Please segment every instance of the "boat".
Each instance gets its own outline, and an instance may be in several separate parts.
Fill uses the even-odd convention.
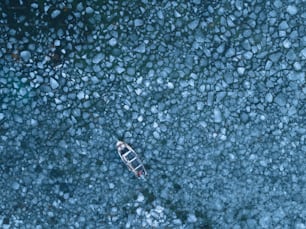
[[[122,161],[123,161],[130,171],[132,171],[136,177],[143,177],[148,174],[147,173],[145,168],[142,162],[137,154],[132,148],[131,146],[130,146],[126,143],[122,141],[118,141],[116,145],[117,149],[117,151]]]

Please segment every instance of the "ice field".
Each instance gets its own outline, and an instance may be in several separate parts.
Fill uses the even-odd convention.
[[[77,1],[1,0],[0,8],[0,228],[87,228],[131,228],[236,229],[251,228],[306,229],[306,84],[305,80],[306,46],[306,0],[216,0],[165,1],[159,0],[123,1],[89,0]],[[137,179],[122,162],[116,150],[117,140],[122,140],[130,144],[143,160],[148,174],[145,180]]]

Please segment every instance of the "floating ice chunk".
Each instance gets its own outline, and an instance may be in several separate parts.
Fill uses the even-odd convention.
[[[288,115],[291,116],[295,114],[296,114],[297,111],[295,107],[291,106],[293,107],[290,107],[288,111]]]
[[[19,123],[23,123],[23,120],[21,116],[16,114],[14,116],[14,120]]]
[[[207,127],[207,123],[204,121],[200,121],[199,124],[201,127],[206,128]]]
[[[118,43],[117,42],[116,38],[112,38],[109,40],[109,44],[112,46],[114,46]]]
[[[281,30],[285,30],[289,28],[289,26],[287,22],[286,21],[282,21],[279,26],[280,31]]]
[[[201,0],[193,0],[192,2],[195,4],[199,5],[200,3],[201,5]]]
[[[227,25],[230,27],[235,27],[236,26],[234,22],[233,22],[235,18],[231,15],[228,17],[227,18]]]
[[[174,87],[173,83],[172,82],[168,82],[167,85],[169,89],[173,89]]]
[[[4,120],[4,116],[5,117],[3,113],[0,113],[0,122],[3,118]]]
[[[93,63],[96,64],[100,63],[104,58],[104,54],[100,53],[96,55],[93,59]]]
[[[235,2],[235,6],[237,10],[241,11],[243,8],[243,1],[241,0],[236,0]]]
[[[32,3],[31,6],[32,8],[37,9],[38,8],[38,4],[36,3]]]
[[[200,101],[196,103],[197,109],[198,110],[202,110],[204,107],[204,103]]]
[[[61,10],[56,10],[58,9],[54,10],[51,14],[51,18],[55,18],[59,16],[61,12],[59,11]]]
[[[210,106],[213,104],[214,98],[214,93],[213,92],[209,92],[207,98],[207,105]]]
[[[135,51],[141,53],[145,53],[146,51],[146,47],[144,43],[135,48]]]
[[[273,3],[276,8],[281,8],[282,6],[282,2],[279,0],[277,0]]]
[[[214,120],[216,123],[220,123],[222,120],[222,116],[220,110],[217,108],[215,108],[214,111]]]
[[[302,68],[301,64],[299,62],[295,62],[293,66],[296,71],[300,71]]]
[[[85,98],[85,93],[83,91],[79,91],[81,92],[78,92],[77,97],[80,101],[81,100]]]
[[[248,51],[243,54],[243,55],[245,59],[249,60],[253,57],[253,53],[250,51]]]
[[[54,46],[60,46],[61,43],[60,40],[55,40],[54,42]]]
[[[53,78],[51,78],[50,81],[50,85],[52,89],[55,89],[59,87],[59,83]]]
[[[134,24],[136,27],[144,25],[143,24],[143,20],[141,19],[135,19],[134,22]]]
[[[140,88],[137,88],[135,91],[136,94],[139,95],[143,92],[142,91]]]
[[[155,105],[153,106],[152,106],[150,110],[151,110],[152,113],[157,113],[158,111],[157,106]]]
[[[238,67],[238,69],[237,70],[240,75],[243,75],[245,71],[245,68],[243,67]]]
[[[18,190],[20,186],[21,185],[17,182],[13,182],[12,184],[12,188],[15,190]]]
[[[282,53],[281,52],[278,52],[271,54],[269,57],[270,60],[275,63],[279,61],[279,60],[282,55]]]
[[[302,59],[306,59],[306,48],[305,48],[301,50],[300,54],[302,58]]]
[[[116,72],[120,74],[124,72],[125,70],[126,69],[120,66],[117,66],[116,68]]]
[[[240,114],[240,118],[242,122],[247,123],[249,119],[249,115],[245,112],[244,112]]]
[[[162,11],[160,9],[157,13],[158,18],[162,20],[164,19],[164,16]]]
[[[160,137],[160,135],[158,131],[154,131],[153,134],[153,135],[155,139],[159,139]]]
[[[276,96],[274,101],[276,101],[274,102],[280,106],[285,106],[286,104],[286,98],[284,94],[281,93]]]
[[[284,48],[288,48],[287,49],[291,47],[291,42],[287,39],[283,41],[283,44]]]
[[[26,88],[21,88],[19,92],[20,95],[22,96],[26,95],[27,91]]]
[[[219,45],[217,49],[217,52],[221,54],[222,53],[223,53],[225,48],[225,44],[223,43]]]
[[[142,193],[139,193],[136,201],[141,202],[145,201],[144,200],[144,197]]]
[[[85,12],[88,14],[92,14],[94,12],[93,8],[89,7],[86,7]]]
[[[259,223],[262,228],[270,228],[271,226],[271,217],[267,214],[263,214],[263,216],[259,219]]]
[[[199,25],[199,20],[197,19],[194,20],[188,24],[189,29],[194,30],[196,27],[197,29],[198,23]]]
[[[287,8],[287,12],[291,15],[293,15],[297,14],[297,10],[298,11],[296,6],[292,5],[289,5]]]
[[[290,49],[286,55],[286,58],[289,60],[295,60],[296,59],[296,55],[294,51],[291,49]]]
[[[143,116],[140,116],[137,118],[138,122],[142,122],[143,120]]]
[[[226,53],[225,56],[228,57],[233,57],[235,54],[235,49],[233,48],[229,48]]]
[[[197,221],[197,217],[193,214],[188,214],[187,221],[191,223],[195,223]]]
[[[299,81],[303,83],[304,81],[305,83],[305,72],[290,72],[288,75],[288,79],[292,81]]]
[[[77,7],[76,7],[79,12],[83,11],[84,7],[82,2],[81,2],[77,4]]]
[[[20,53],[21,58],[25,61],[27,61],[31,58],[31,54],[30,51],[26,50],[22,51]]]
[[[306,224],[301,222],[297,222],[295,225],[295,228],[298,229],[306,229]]]
[[[177,18],[182,17],[182,16],[179,12],[175,10],[174,12],[174,16]]]
[[[273,95],[270,93],[268,93],[265,97],[266,102],[267,102],[271,103],[273,100]]]
[[[181,225],[182,223],[183,222],[179,219],[175,219],[171,222],[175,225]]]
[[[135,73],[136,71],[134,67],[129,67],[127,70],[127,74],[132,76],[136,74]]]

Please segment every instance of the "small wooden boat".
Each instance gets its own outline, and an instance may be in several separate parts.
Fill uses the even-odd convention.
[[[147,173],[143,164],[139,157],[133,149],[126,143],[122,141],[118,141],[116,145],[118,153],[123,162],[125,163],[129,170],[133,172],[137,177],[142,177],[146,175],[147,175]]]

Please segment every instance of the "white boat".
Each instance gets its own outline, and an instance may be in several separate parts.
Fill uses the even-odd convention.
[[[130,171],[131,171],[138,177],[142,177],[146,175],[147,175],[146,169],[145,168],[142,162],[139,157],[133,149],[126,143],[122,141],[118,141],[116,145],[118,154],[122,160],[126,165]]]

